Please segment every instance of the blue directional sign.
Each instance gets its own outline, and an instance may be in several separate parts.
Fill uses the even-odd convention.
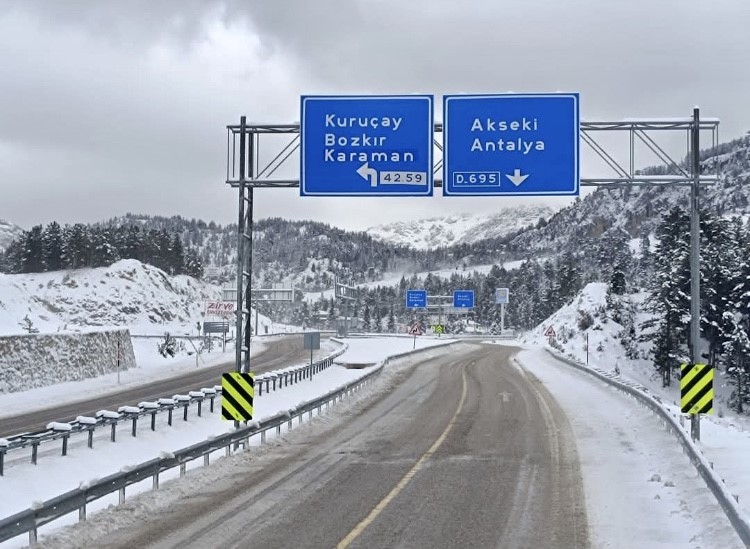
[[[453,308],[474,308],[474,290],[454,290],[453,295]]]
[[[411,95],[407,96],[301,96],[301,142],[300,195],[305,196],[433,196],[433,96]]]
[[[427,294],[426,290],[407,290],[406,295],[406,308],[427,308]]]
[[[579,97],[577,93],[555,94],[458,95],[444,97],[444,171],[443,194],[447,196],[494,195],[579,195]]]

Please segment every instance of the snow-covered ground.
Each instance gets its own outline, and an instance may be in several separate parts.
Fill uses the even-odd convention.
[[[0,478],[0,517],[5,517],[29,507],[33,502],[45,500],[77,487],[81,484],[156,457],[165,452],[172,452],[232,429],[233,423],[220,420],[219,401],[213,414],[208,413],[208,406],[204,407],[203,418],[198,418],[194,407],[190,410],[187,423],[179,413],[175,415],[172,428],[166,424],[166,416],[158,415],[156,431],[151,432],[147,418],[139,422],[138,437],[131,437],[128,423],[121,425],[116,443],[110,443],[108,430],[101,429],[95,438],[93,451],[87,448],[84,435],[70,440],[68,457],[60,456],[59,444],[49,443],[40,447],[39,465],[34,466],[29,463],[24,449],[6,456],[6,475]],[[412,351],[412,339],[377,337],[373,338],[344,340],[348,347],[347,351],[335,360],[334,365],[313,377],[311,381],[305,381],[256,397],[254,404],[256,417],[261,420],[322,395],[367,374],[373,368],[349,369],[340,364],[360,363],[364,356],[373,366],[389,356]],[[54,397],[53,387],[0,397],[0,407],[4,410],[29,411],[40,407],[41,397]],[[106,390],[107,386],[101,379],[57,386],[61,399],[79,400],[87,393]],[[417,349],[449,344],[452,340],[421,337],[417,339]],[[73,515],[55,522],[54,527],[75,522],[77,517]],[[112,502],[105,497],[102,502],[91,507],[91,511],[108,506]],[[19,546],[20,541],[0,545],[2,548]],[[172,365],[176,369],[191,366],[183,362]],[[161,376],[166,373],[160,368],[152,376]],[[149,488],[145,485],[139,489],[129,490],[129,494]],[[123,384],[133,382],[123,374]],[[164,479],[175,477],[174,473],[165,475]],[[203,465],[199,460],[190,467]],[[43,396],[39,391],[48,391]]]
[[[742,544],[711,493],[675,438],[647,408],[641,407],[631,398],[588,375],[558,361],[541,348],[535,346],[519,353],[518,360],[522,366],[543,382],[561,406],[570,421],[576,438],[584,485],[592,546],[610,549],[644,547],[651,549],[683,548],[720,549],[742,548]],[[721,465],[728,479],[732,476],[747,478],[747,447],[730,446]],[[726,433],[715,440],[732,445],[733,437],[726,437]],[[750,503],[750,494],[742,493],[739,501]],[[706,438],[717,435],[716,430],[704,433]],[[750,491],[747,482],[743,491]]]
[[[0,335],[9,335],[23,333],[24,318],[28,318],[34,328],[43,333],[65,331],[81,331],[96,327],[127,327],[135,335],[162,335],[166,332],[176,335],[197,335],[197,322],[220,320],[205,317],[205,301],[221,299],[221,287],[183,275],[171,276],[158,268],[133,260],[121,260],[108,267],[13,275],[0,274]],[[273,324],[267,317],[259,315],[260,333],[285,331],[288,327]],[[253,325],[256,317],[252,314]]]
[[[587,510],[593,546],[607,549],[641,547],[661,549],[683,547],[730,549],[742,546],[707,488],[675,439],[651,413],[623,394],[555,359],[539,345],[522,344],[524,348],[516,359],[523,368],[541,381],[554,396],[570,421],[576,438],[587,501]],[[192,409],[187,422],[176,416],[173,428],[167,427],[165,418],[157,419],[157,431],[153,433],[142,424],[137,438],[130,437],[128,429],[122,428],[116,444],[109,443],[106,432],[96,439],[94,451],[88,450],[82,440],[71,445],[69,457],[62,458],[56,445],[40,457],[40,465],[12,464],[6,476],[0,479],[0,491],[11,496],[0,500],[0,517],[26,507],[33,501],[41,500],[124,467],[205,439],[231,427],[214,413],[198,419]],[[745,513],[750,502],[748,468],[743,460],[750,449],[741,427],[727,419],[714,418],[703,423],[703,449],[733,493],[738,494]],[[256,415],[262,418],[297,405],[369,372],[372,368],[350,369],[335,365],[308,382],[298,384],[256,398]],[[346,340],[350,349],[335,362],[339,364],[368,362],[377,363],[387,356],[412,350],[413,340],[408,338],[378,337]],[[114,503],[117,496],[111,496],[90,507],[90,513]],[[418,346],[445,344],[446,340],[417,338]],[[73,514],[41,532],[75,522],[78,518]],[[150,489],[150,481],[128,490],[128,494]],[[22,537],[1,547],[16,547],[26,539]],[[176,471],[164,476],[164,480],[176,476]],[[199,460],[188,468],[201,467]]]
[[[655,371],[652,361],[648,356],[649,343],[636,342],[637,358],[629,358],[618,336],[624,327],[610,318],[611,312],[606,309],[607,284],[593,283],[586,286],[570,304],[560,309],[539,326],[522,338],[522,343],[538,348],[549,345],[549,339],[543,336],[550,326],[556,331],[555,346],[565,355],[580,362],[610,373],[618,366],[621,378],[643,386],[650,393],[659,397],[676,418],[680,415],[680,392],[678,380],[673,380],[671,386],[663,388],[661,378]],[[715,375],[714,386],[716,415],[702,416],[701,427],[701,440],[696,443],[724,481],[729,491],[739,497],[739,503],[745,515],[750,517],[750,468],[747,464],[746,456],[750,455],[750,417],[739,416],[726,405],[732,387],[726,381],[723,372],[718,371]],[[635,309],[640,311],[647,295],[639,293],[627,297],[636,305]],[[584,312],[590,314],[594,323],[582,330],[579,324]],[[640,325],[646,318],[644,313],[636,313],[635,324]],[[558,399],[563,399],[565,395],[554,393]],[[677,445],[676,439],[672,438],[673,445]],[[586,348],[588,338],[588,354]]]

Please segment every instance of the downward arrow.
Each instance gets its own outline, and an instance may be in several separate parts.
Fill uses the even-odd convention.
[[[374,168],[370,168],[366,161],[356,172],[363,178],[370,181],[371,187],[376,187],[378,183],[378,176],[377,172]]]
[[[505,175],[515,186],[518,186],[526,180],[529,176],[529,174],[521,175],[521,169],[515,169],[513,175]]]

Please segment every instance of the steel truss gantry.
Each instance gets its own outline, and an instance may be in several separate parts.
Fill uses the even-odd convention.
[[[680,118],[625,120],[616,122],[598,121],[580,123],[580,138],[609,168],[611,175],[596,177],[582,177],[580,181],[581,187],[603,187],[614,188],[628,186],[679,185],[688,186],[694,182],[690,166],[684,165],[684,160],[689,157],[692,143],[691,135],[694,127],[703,132],[710,132],[712,146],[718,145],[719,119],[701,119],[696,122],[692,117]],[[300,127],[298,123],[288,124],[241,123],[227,126],[227,164],[226,183],[236,188],[244,178],[245,186],[291,188],[299,186],[299,178],[272,177],[279,169],[297,159],[300,145]],[[667,175],[643,175],[636,170],[637,159],[636,148],[639,143],[652,152],[657,160],[665,165],[672,172]],[[687,136],[685,154],[680,162],[670,156],[653,136],[667,132],[684,132]],[[596,137],[614,132],[629,134],[628,163],[624,165],[615,159],[616,154],[607,149]],[[442,152],[443,123],[435,123],[433,144],[436,154],[433,169],[435,187],[442,187],[442,179],[436,175],[440,173],[443,165]],[[276,146],[269,160],[261,162],[261,141],[271,141],[272,135]],[[246,177],[241,176],[241,157],[251,159],[254,166],[247,166]],[[716,182],[716,175],[700,174],[700,183]],[[242,155],[242,136],[245,136],[245,156]],[[285,142],[278,144],[279,136],[285,137]],[[253,150],[248,149],[251,142]]]
[[[700,363],[699,348],[699,298],[700,292],[698,199],[700,185],[717,182],[718,174],[703,173],[700,162],[700,132],[710,132],[711,147],[717,147],[719,120],[714,118],[700,118],[699,109],[695,108],[692,117],[580,122],[580,139],[609,167],[610,175],[598,177],[582,177],[579,184],[583,187],[599,187],[613,189],[640,186],[685,186],[691,189],[690,211],[691,227],[691,327],[690,332],[691,362]],[[253,188],[282,188],[299,187],[299,178],[273,177],[281,167],[297,159],[300,146],[300,123],[282,124],[247,123],[244,115],[238,124],[227,126],[227,169],[225,183],[239,190],[238,258],[237,329],[237,371],[249,371],[249,298],[251,294],[253,199]],[[636,170],[636,144],[645,145],[666,168],[666,175],[650,175]],[[599,135],[623,132],[629,134],[628,163],[624,165],[616,160],[616,155],[598,140]],[[685,153],[680,162],[676,160],[654,139],[654,135],[682,131],[686,137]],[[442,141],[443,125],[437,122],[434,127],[435,135],[433,142],[436,162],[433,167],[434,187],[442,187],[442,179],[436,176],[443,170]],[[261,141],[268,140],[272,135],[285,141],[271,150],[270,160],[261,162]],[[693,437],[700,438],[698,420],[693,422]]]

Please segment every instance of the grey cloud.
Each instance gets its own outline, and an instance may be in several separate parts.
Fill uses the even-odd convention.
[[[750,128],[745,98],[750,94],[750,73],[744,69],[750,59],[750,4],[745,0],[717,0],[713,2],[658,1],[544,0],[405,1],[401,0],[183,0],[108,2],[89,0],[9,0],[0,11],[0,216],[25,225],[57,219],[63,221],[94,220],[128,211],[199,216],[223,222],[234,221],[234,195],[223,186],[225,155],[224,126],[245,113],[251,120],[287,122],[298,118],[298,95],[306,93],[425,93],[580,90],[583,116],[590,119],[687,115],[697,102],[705,114],[722,118],[722,136],[735,137]],[[495,209],[495,202],[484,200],[301,199],[292,191],[259,190],[257,216],[314,217],[339,224],[361,227],[414,215],[433,215],[442,211]],[[211,42],[229,35],[227,44]]]

